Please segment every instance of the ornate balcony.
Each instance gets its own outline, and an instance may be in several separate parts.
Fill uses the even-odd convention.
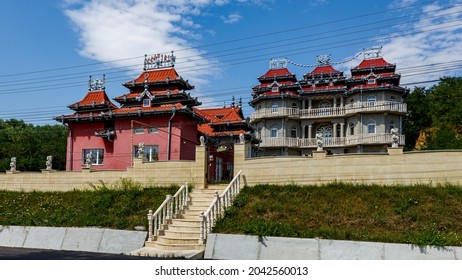
[[[275,108],[266,108],[257,110],[250,115],[250,120],[253,122],[259,119],[266,118],[277,118],[284,117],[301,119],[312,119],[334,117],[345,117],[347,116],[365,112],[374,112],[378,113],[383,112],[392,112],[401,114],[405,114],[407,111],[407,106],[405,103],[386,101],[377,101],[373,102],[359,102],[351,104],[348,104],[342,107],[319,108],[303,109],[283,107]]]
[[[384,133],[382,134],[366,134],[349,136],[345,137],[325,138],[323,139],[324,147],[345,147],[358,145],[377,144],[392,144],[392,133]],[[260,147],[264,148],[275,147],[284,147],[313,148],[317,147],[316,140],[315,138],[305,138],[305,139],[285,137],[263,137],[261,140]],[[405,145],[405,136],[400,134],[399,139],[399,145]]]

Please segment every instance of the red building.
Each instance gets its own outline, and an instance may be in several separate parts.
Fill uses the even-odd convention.
[[[121,105],[117,106],[110,101],[105,91],[104,80],[94,80],[90,79],[88,92],[82,100],[67,106],[76,112],[69,115],[58,116],[54,118],[68,126],[67,163],[66,171],[80,170],[86,166],[86,159],[91,153],[92,168],[108,170],[123,170],[132,165],[133,157],[138,157],[138,144],[144,143],[144,156],[147,161],[166,160],[195,160],[195,146],[199,144],[199,138],[200,134],[207,136],[209,143],[217,142],[217,138],[230,137],[226,133],[226,128],[230,128],[229,132],[238,133],[247,133],[250,129],[245,123],[242,127],[233,123],[243,121],[242,112],[237,108],[230,109],[241,117],[229,117],[223,118],[230,124],[220,133],[216,133],[215,128],[220,126],[220,119],[207,112],[211,110],[201,110],[195,107],[202,104],[196,98],[192,98],[189,91],[195,88],[181,77],[174,68],[175,56],[159,55],[145,58],[144,70],[137,78],[124,84],[129,92],[113,99]],[[218,109],[225,112],[228,108]],[[236,126],[244,129],[235,130]]]

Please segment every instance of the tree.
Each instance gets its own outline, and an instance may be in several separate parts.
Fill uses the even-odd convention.
[[[59,125],[34,126],[31,124],[27,124],[20,120],[11,119],[6,121],[0,120],[0,170],[8,170],[10,167],[10,161],[11,157],[17,157],[17,170],[39,171],[45,168],[46,157],[49,155],[53,156],[53,168],[60,170],[65,169],[66,143],[67,130],[65,126]]]
[[[416,87],[404,100],[407,105],[407,110],[408,112],[404,126],[403,131],[406,137],[406,149],[410,150],[414,148],[415,144],[421,130],[422,129],[431,127],[432,123],[432,118],[429,113],[429,109],[430,105],[428,101],[428,97],[429,91],[422,87]]]
[[[454,127],[458,127],[462,126],[462,104],[461,100],[462,96],[462,77],[444,77],[440,79],[439,84],[432,87],[429,94],[430,109],[430,113],[432,117],[433,124],[439,126],[448,125]]]

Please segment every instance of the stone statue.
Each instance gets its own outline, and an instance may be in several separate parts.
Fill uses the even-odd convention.
[[[10,171],[15,172],[16,170],[16,157],[12,157],[11,160],[10,167]]]
[[[243,133],[241,133],[240,135],[239,133],[239,138],[240,144],[244,144],[245,142],[245,138]]]
[[[86,156],[86,162],[85,160],[86,166],[87,168],[91,168],[92,167],[93,157],[92,153],[88,153]]]
[[[52,170],[52,157],[50,154],[48,157],[47,155],[46,162],[46,170]]]
[[[200,136],[200,146],[205,146],[205,137],[204,136]]]
[[[138,149],[138,158],[143,158],[144,156],[144,144],[142,141],[140,144],[139,142]]]
[[[391,135],[392,144],[392,148],[398,148],[399,146],[399,129],[397,128],[392,128],[391,131],[392,137]]]
[[[317,133],[316,136],[317,151],[323,151],[323,137],[322,133]]]

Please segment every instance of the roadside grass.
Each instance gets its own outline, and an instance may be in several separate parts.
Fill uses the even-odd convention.
[[[178,186],[160,187],[143,187],[138,183],[129,179],[122,179],[115,184],[107,185],[102,182],[98,185],[92,185],[86,190],[77,190],[66,192],[42,192],[38,191],[28,192],[0,191],[0,225],[40,226],[69,227],[97,227],[133,230],[135,226],[147,226],[147,214],[149,209],[156,210],[160,204],[164,201],[167,194],[173,194],[178,190]]]
[[[425,185],[399,186],[389,186],[354,184],[337,182],[320,186],[310,185],[306,186],[294,185],[260,185],[244,188],[235,201],[233,206],[225,212],[224,218],[217,222],[214,232],[221,233],[291,237],[403,243],[409,243],[419,245],[450,246],[462,246],[462,187],[447,184],[435,186]]]

